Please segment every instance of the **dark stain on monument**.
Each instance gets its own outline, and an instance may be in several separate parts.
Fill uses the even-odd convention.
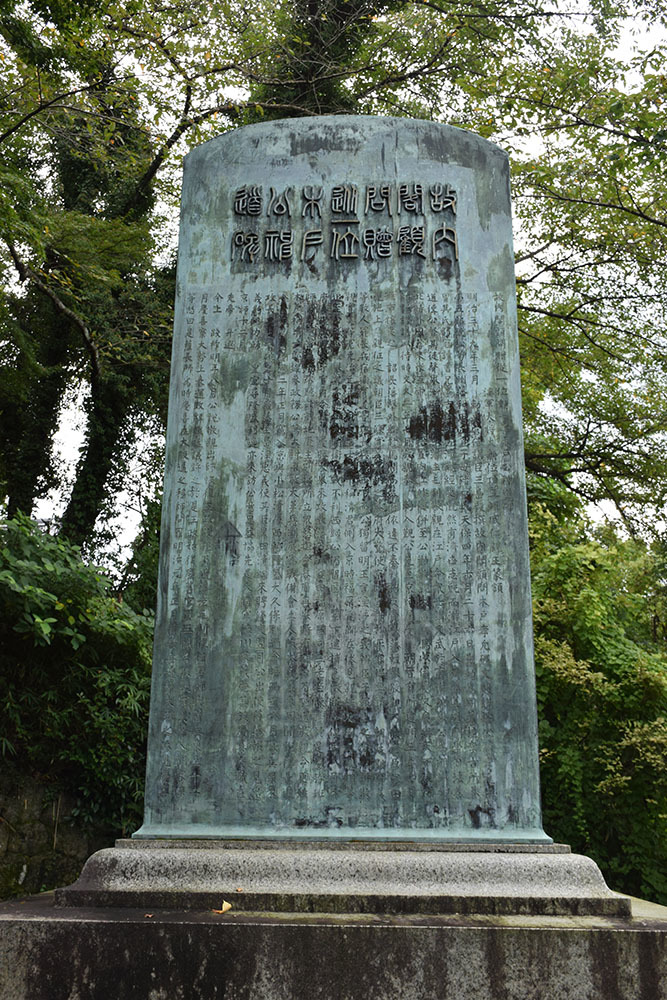
[[[308,828],[319,829],[335,827],[342,827],[343,821],[339,814],[340,811],[338,807],[327,806],[325,809],[326,818],[322,820],[312,820],[308,818],[299,818],[295,819],[293,825],[297,828]]]
[[[319,276],[319,270],[314,262],[315,254],[314,252],[310,258],[306,257],[304,258],[304,262],[307,267],[314,276]]]
[[[330,708],[326,715],[327,736],[326,741],[326,764],[329,770],[339,773],[355,773],[359,771],[370,771],[376,766],[379,757],[384,759],[383,738],[376,728],[374,711],[369,707],[359,707],[340,703]]]
[[[283,354],[286,348],[287,307],[285,298],[282,297],[279,312],[269,314],[266,319],[266,338],[271,345],[274,353],[277,358]]]
[[[301,364],[305,371],[314,372],[316,367],[312,347],[307,347],[302,350],[301,357]]]
[[[391,597],[389,588],[386,579],[384,575],[379,575],[375,580],[378,590],[379,609],[384,616],[391,605]]]
[[[469,442],[472,436],[479,441],[483,440],[481,414],[477,403],[470,404],[466,401],[461,405],[453,401],[444,407],[440,401],[436,400],[421,407],[418,413],[410,417],[407,429],[409,436],[414,440],[430,441],[439,444],[443,442],[456,442],[457,437],[464,442]]]
[[[192,420],[188,445],[194,452],[200,451],[203,446],[203,435],[204,429],[202,420],[196,416]]]
[[[444,280],[450,280],[453,273],[453,263],[451,259],[447,257],[440,257],[436,261],[437,270],[440,278]]]
[[[359,415],[359,385],[351,384],[335,388],[333,394],[331,414],[329,418],[324,410],[320,411],[323,418],[328,421],[329,434],[332,440],[343,438],[351,440],[360,438],[360,430],[358,421]],[[367,434],[367,438],[371,435]]]
[[[437,443],[454,440],[456,432],[456,411],[454,402],[450,403],[446,411],[438,400],[420,408],[419,413],[411,417],[408,426],[408,433],[413,440],[428,440]]]
[[[339,354],[341,346],[340,323],[340,306],[335,302],[325,302],[321,307],[317,308],[311,302],[308,306],[304,320],[304,331],[308,331],[309,341],[305,343],[305,332],[302,339],[300,357],[300,363],[304,370],[313,372],[324,365]]]
[[[599,992],[598,996],[613,998],[618,997],[617,986],[620,980],[619,955],[618,943],[613,938],[612,934],[602,935],[595,947],[589,948],[590,959]],[[661,994],[657,988],[655,991],[641,992],[640,997],[657,997]],[[641,958],[638,963],[641,965]]]
[[[226,555],[230,558],[233,565],[236,561],[240,553],[240,542],[241,534],[233,523],[228,520],[225,524],[223,531],[225,550]]]
[[[486,808],[478,805],[473,809],[468,810],[474,828],[479,829],[482,827],[490,827],[495,828],[495,811],[491,808]]]
[[[409,600],[409,604],[412,614],[412,621],[426,620],[429,618],[429,614],[432,608],[432,596],[429,594],[411,594]]]
[[[380,455],[376,455],[370,458],[362,458],[345,455],[342,461],[335,459],[326,460],[325,464],[331,469],[337,481],[344,484],[348,483],[354,486],[361,486],[365,491],[373,487],[381,486],[384,499],[391,500],[395,495],[395,462]]]

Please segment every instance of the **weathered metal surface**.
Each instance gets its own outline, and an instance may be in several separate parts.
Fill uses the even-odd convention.
[[[330,117],[252,126],[218,137],[187,156],[184,177],[145,822],[138,836],[243,836],[546,841],[540,816],[528,558],[508,168],[506,154],[474,135],[432,123],[384,118]]]

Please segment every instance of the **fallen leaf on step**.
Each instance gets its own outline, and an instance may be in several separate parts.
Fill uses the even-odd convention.
[[[228,902],[223,900],[221,909],[213,909],[212,912],[219,914],[223,914],[227,912],[232,908],[232,904]]]
[[[153,913],[145,913],[144,916],[146,918],[151,918],[153,917]]]

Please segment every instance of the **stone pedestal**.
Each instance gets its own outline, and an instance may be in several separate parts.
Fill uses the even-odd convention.
[[[448,845],[360,842],[337,843],[310,841],[294,845],[279,841],[119,841],[116,847],[93,854],[75,885],[56,891],[59,906],[127,906],[184,910],[217,908],[225,898],[238,910],[260,912],[401,914],[526,914],[630,916],[629,898],[609,891],[596,864],[590,858],[572,854],[564,844],[529,849],[524,845]]]
[[[136,908],[55,908],[51,894],[0,906],[0,995],[3,1000],[227,1000],[667,1000],[667,909],[633,900],[633,917],[577,916],[300,914],[239,912],[236,905],[227,913]]]

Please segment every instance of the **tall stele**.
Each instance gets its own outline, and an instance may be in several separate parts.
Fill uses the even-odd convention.
[[[476,136],[444,125],[402,119],[342,116],[282,121],[238,129],[193,150],[185,160],[145,819],[137,836],[550,843],[541,826],[527,533],[508,163],[503,151]]]

